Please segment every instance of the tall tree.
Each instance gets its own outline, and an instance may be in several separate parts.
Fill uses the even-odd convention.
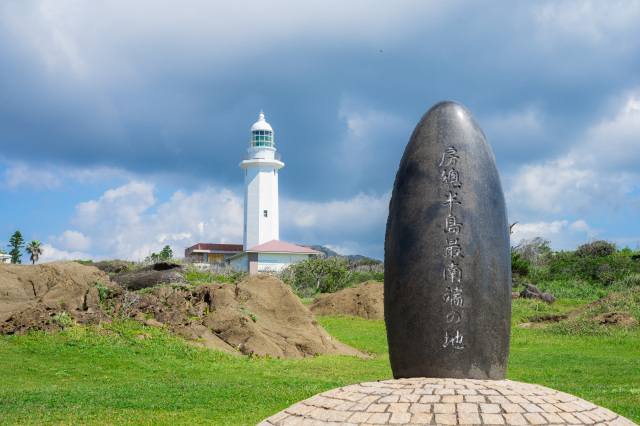
[[[159,258],[162,260],[169,260],[173,258],[173,253],[169,245],[166,245],[162,250],[159,255]]]
[[[9,253],[11,256],[11,263],[16,264],[21,264],[21,259],[20,248],[24,246],[24,240],[20,232],[16,231],[12,236],[9,242],[9,247],[13,247]]]
[[[34,263],[39,260],[39,255],[43,254],[43,250],[41,246],[41,241],[40,243],[38,240],[34,240],[27,244],[26,251],[31,254],[30,260],[32,261],[32,264],[36,264]]]

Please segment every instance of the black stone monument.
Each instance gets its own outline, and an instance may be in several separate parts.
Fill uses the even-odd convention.
[[[510,246],[507,213],[501,182],[492,150],[475,118],[463,105],[454,101],[443,101],[432,107],[418,123],[405,150],[397,173],[390,205],[385,241],[384,307],[391,367],[395,378],[421,377],[483,379],[504,380],[507,369],[510,335],[511,296]]]

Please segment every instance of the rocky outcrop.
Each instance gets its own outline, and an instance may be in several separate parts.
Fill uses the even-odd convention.
[[[183,276],[187,271],[184,265],[171,262],[160,262],[137,269],[125,271],[111,276],[111,280],[134,291],[152,287],[160,284],[179,283],[187,283],[187,281]]]

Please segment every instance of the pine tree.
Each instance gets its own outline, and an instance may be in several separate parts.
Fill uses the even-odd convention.
[[[169,260],[173,258],[173,253],[169,245],[166,245],[162,250],[159,255],[159,258],[162,260]]]
[[[24,246],[24,240],[20,232],[16,231],[12,236],[9,242],[9,247],[13,247],[9,253],[11,256],[11,263],[16,264],[21,264],[21,259],[20,248]]]

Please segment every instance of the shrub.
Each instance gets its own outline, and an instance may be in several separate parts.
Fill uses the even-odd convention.
[[[517,253],[511,252],[511,268],[512,274],[517,275],[524,277],[529,274],[530,262],[523,260],[521,253]]]
[[[595,240],[588,243],[583,244],[579,246],[575,253],[577,257],[582,257],[599,258],[606,257],[612,255],[616,253],[616,244],[605,240]]]
[[[521,255],[522,261],[537,265],[543,265],[548,263],[551,257],[552,253],[550,245],[550,241],[546,240],[541,237],[536,237],[534,238],[524,239],[516,246],[510,250]]]

